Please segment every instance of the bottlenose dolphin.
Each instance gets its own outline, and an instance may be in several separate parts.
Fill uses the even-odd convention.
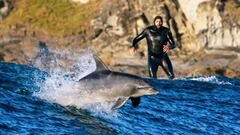
[[[142,96],[158,94],[159,92],[152,87],[148,82],[149,78],[145,78],[137,75],[127,73],[112,71],[104,64],[100,58],[95,55],[93,55],[96,63],[97,69],[93,72],[79,80],[79,82],[84,88],[88,90],[92,101],[95,102],[115,102],[111,109],[117,109],[123,106],[125,102],[129,99],[131,99],[133,107],[137,107],[140,103],[140,97]]]

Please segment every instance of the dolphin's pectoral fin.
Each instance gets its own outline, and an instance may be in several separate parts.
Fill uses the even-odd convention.
[[[118,99],[115,104],[112,108],[112,110],[117,109],[123,106],[124,104],[128,99],[128,97],[122,97],[118,98]]]
[[[140,103],[140,97],[132,97],[130,98],[132,102],[132,106],[135,107],[137,107]]]

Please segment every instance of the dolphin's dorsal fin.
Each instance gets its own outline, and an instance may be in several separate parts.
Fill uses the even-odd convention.
[[[103,62],[97,55],[93,55],[94,59],[96,63],[96,71],[99,71],[110,70]]]
[[[118,98],[118,99],[115,104],[112,108],[112,110],[118,109],[119,108],[123,106],[128,99],[128,97],[122,97]]]

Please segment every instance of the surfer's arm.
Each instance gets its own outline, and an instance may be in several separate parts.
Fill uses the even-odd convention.
[[[132,47],[136,49],[137,47],[137,43],[141,40],[146,37],[146,30],[143,31],[134,38],[132,42]]]
[[[176,45],[173,38],[172,33],[169,31],[167,34],[168,41],[169,45],[169,49],[173,49],[177,46]]]

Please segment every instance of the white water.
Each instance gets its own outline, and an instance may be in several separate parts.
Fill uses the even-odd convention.
[[[216,76],[210,76],[208,77],[198,77],[190,79],[191,80],[205,82],[207,82],[220,85],[233,85],[229,82],[221,81],[219,79],[218,80]]]

